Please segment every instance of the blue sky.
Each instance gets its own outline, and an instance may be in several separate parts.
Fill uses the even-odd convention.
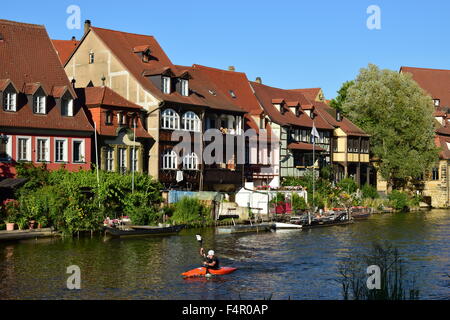
[[[183,65],[200,64],[224,69],[233,64],[237,71],[245,72],[251,81],[260,75],[264,84],[284,88],[322,87],[327,98],[333,98],[343,82],[355,78],[360,68],[372,62],[383,68],[398,70],[402,65],[424,67],[450,69],[450,42],[448,38],[450,31],[450,0],[409,1],[403,0],[318,0],[312,1],[294,0],[260,1],[246,0],[209,1],[201,0],[181,1],[177,0],[167,1],[142,0],[110,1],[94,0],[84,1],[9,1],[2,4],[0,18],[5,19],[45,25],[52,39],[69,39],[74,35],[79,39],[82,35],[83,30],[71,30],[66,27],[66,21],[69,16],[65,11],[69,5],[78,5],[81,10],[81,20],[90,19],[94,26],[138,33],[154,35],[174,63]],[[370,5],[378,5],[381,10],[381,30],[370,30],[365,26],[369,15],[365,12]]]

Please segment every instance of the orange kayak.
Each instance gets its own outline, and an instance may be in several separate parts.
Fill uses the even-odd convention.
[[[181,274],[186,277],[205,276],[206,274],[206,268],[204,267],[199,267],[183,273]],[[237,268],[229,267],[223,267],[216,270],[214,269],[209,269],[209,273],[213,275],[223,275],[228,274],[233,272],[238,269]]]

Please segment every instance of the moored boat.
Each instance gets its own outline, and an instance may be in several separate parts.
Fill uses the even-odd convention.
[[[105,226],[105,231],[109,234],[114,237],[131,236],[141,236],[162,235],[166,235],[175,234],[182,230],[186,225],[175,225],[173,226],[161,226],[163,227],[155,226],[125,226],[115,227]]]
[[[275,224],[275,228],[278,229],[302,229],[302,225],[300,224],[290,223],[286,223],[276,222]]]

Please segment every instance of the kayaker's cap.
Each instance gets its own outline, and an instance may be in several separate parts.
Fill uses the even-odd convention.
[[[208,253],[208,255],[213,256],[214,256],[214,252],[215,253],[213,250],[209,250]]]

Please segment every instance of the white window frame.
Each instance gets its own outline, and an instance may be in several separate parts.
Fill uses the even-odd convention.
[[[106,152],[106,170],[110,172],[112,172],[116,169],[114,167],[115,149],[112,147],[107,147]]]
[[[118,163],[119,171],[122,175],[123,174],[127,173],[128,168],[127,153],[127,149],[125,148],[120,148],[119,146],[118,153]],[[123,160],[123,166],[122,163],[121,163]],[[122,153],[123,151],[123,155]]]
[[[171,78],[167,76],[163,76],[162,79],[162,88],[163,93],[168,94],[172,93],[171,92]]]
[[[433,102],[435,107],[439,107],[440,105],[440,99],[433,99]]]
[[[54,141],[54,156],[55,162],[62,163],[67,163],[68,161],[68,139],[66,138],[55,138]],[[64,142],[63,147],[63,159],[61,160],[58,159],[58,145],[57,145],[60,141]]]
[[[72,139],[72,162],[75,163],[86,163],[85,143],[85,139]],[[82,159],[81,161],[77,160],[74,158],[75,154],[74,150],[76,149],[74,147],[76,142],[81,142],[81,152],[80,152]]]
[[[174,110],[169,108],[170,109],[166,109],[162,112],[161,119],[161,125],[163,129],[178,130],[179,130],[180,126],[180,117],[178,113]]]
[[[4,110],[6,111],[15,112],[17,107],[17,92],[7,91],[4,94]]]
[[[73,115],[73,99],[71,98],[67,99],[62,99],[61,102],[61,112],[62,116],[67,116],[72,117]],[[63,112],[65,111],[64,108],[67,107],[67,113]],[[68,103],[67,104],[67,105],[64,104]]]
[[[35,141],[36,157],[36,162],[39,163],[50,162],[50,146],[51,148],[50,142],[50,138],[48,137],[36,137]],[[40,159],[39,156],[40,155],[39,142],[41,140],[47,141],[46,142],[46,147],[47,151],[45,155],[45,159]]]
[[[89,64],[93,64],[95,61],[95,55],[93,51],[91,50],[89,53]]]
[[[162,162],[162,169],[167,170],[177,170],[178,165],[177,161],[178,163],[177,155],[175,151],[171,149],[164,151]]]
[[[188,85],[189,81],[186,79],[181,79],[181,92],[182,96],[188,96],[189,94],[189,83]]]
[[[7,162],[12,161],[12,136],[10,135],[5,135],[7,138],[8,139],[6,145],[6,149],[7,157],[5,158],[0,158],[0,162]]]
[[[183,157],[183,169],[186,170],[198,170],[198,164],[199,166],[198,160],[198,156],[195,154],[197,153],[191,152],[193,153],[188,154]]]
[[[28,136],[17,136],[16,139],[16,157],[17,161],[27,161],[31,162],[32,160],[32,146],[31,141],[32,143],[32,137]],[[25,139],[26,141],[26,157],[25,159],[21,159],[20,155],[21,155],[20,145],[19,141],[22,139]]]
[[[40,95],[36,95],[33,99],[33,110],[35,114],[46,114],[46,96]]]
[[[187,131],[200,132],[201,130],[201,121],[197,114],[195,112],[189,111],[185,113],[182,116],[183,130]]]
[[[133,172],[138,172],[138,160],[139,158],[138,153],[138,149],[134,147],[133,146],[130,150],[130,164],[131,166],[130,171]]]

